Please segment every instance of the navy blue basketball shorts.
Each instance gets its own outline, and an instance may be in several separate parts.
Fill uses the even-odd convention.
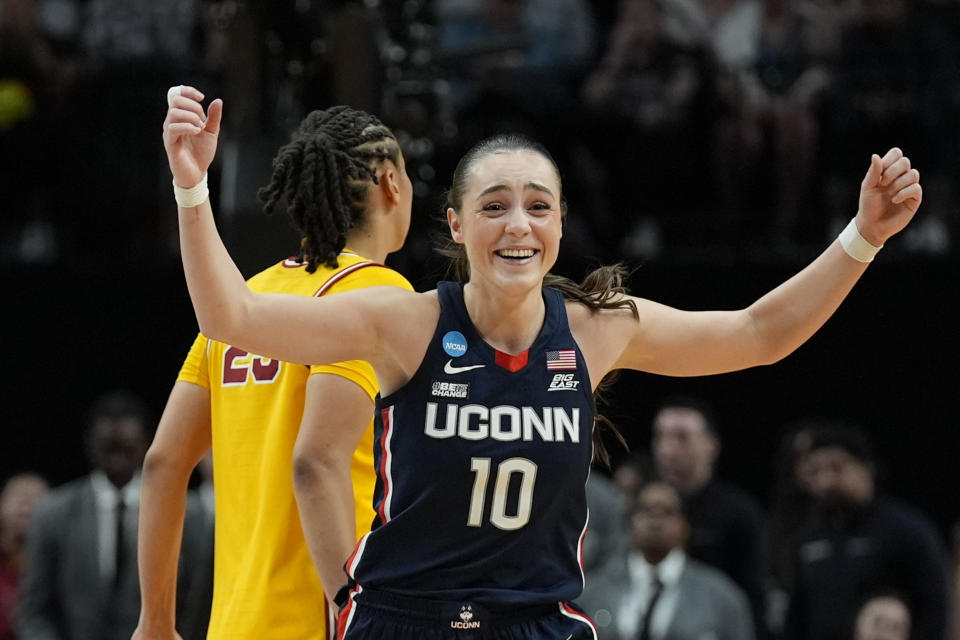
[[[526,607],[512,607],[494,611],[473,603],[426,600],[370,590],[354,584],[341,608],[337,622],[337,640],[597,640],[596,630],[592,622],[575,606],[565,602]]]

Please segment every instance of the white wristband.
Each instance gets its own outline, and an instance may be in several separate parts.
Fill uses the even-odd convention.
[[[190,188],[185,188],[178,186],[174,181],[173,188],[176,201],[179,207],[186,208],[192,208],[198,206],[208,199],[209,193],[206,171],[199,182],[194,186]]]
[[[839,235],[838,239],[841,245],[848,255],[859,262],[866,263],[872,262],[875,256],[883,247],[882,245],[878,247],[870,243],[862,237],[855,223],[855,219],[851,219],[850,223],[847,225]]]

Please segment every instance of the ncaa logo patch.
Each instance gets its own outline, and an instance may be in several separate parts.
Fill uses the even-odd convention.
[[[464,355],[467,351],[467,341],[464,335],[457,331],[450,331],[443,336],[442,341],[442,346],[445,353],[452,357],[459,357]]]

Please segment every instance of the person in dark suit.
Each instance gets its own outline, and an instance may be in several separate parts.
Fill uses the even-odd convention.
[[[844,640],[849,637],[849,622],[859,607],[864,594],[885,590],[897,593],[909,610],[910,637],[919,640],[944,640],[949,637],[952,597],[948,573],[948,556],[939,532],[929,517],[911,505],[883,494],[876,486],[876,462],[870,440],[859,428],[842,424],[826,424],[812,431],[809,452],[809,484],[814,503],[811,512],[798,529],[794,542],[791,599],[785,627],[785,637],[789,640]]]
[[[608,554],[617,551],[626,544],[625,523],[627,516],[623,496],[610,477],[597,469],[593,469],[589,475],[586,485],[586,493],[589,512],[589,527],[583,541],[583,563],[584,571],[587,576],[602,566]]]
[[[721,443],[717,425],[710,407],[699,398],[675,396],[664,400],[654,419],[652,449],[657,472],[681,494],[691,531],[686,550],[690,556],[724,572],[745,592],[751,605],[758,636],[765,637],[765,601],[760,553],[763,521],[762,511],[754,498],[738,488],[720,481],[715,475],[715,463],[720,453]]]
[[[750,607],[746,597],[733,581],[718,570],[692,559],[682,550],[690,534],[690,525],[684,514],[681,496],[669,483],[652,480],[641,489],[631,520],[631,548],[627,553],[613,556],[605,566],[588,580],[579,603],[595,622],[601,640],[753,640],[754,632]]]
[[[37,507],[27,537],[20,595],[15,624],[18,640],[127,640],[136,625],[140,609],[136,554],[136,539],[140,488],[139,471],[147,445],[147,412],[140,399],[126,391],[113,391],[102,396],[91,409],[86,441],[92,472],[53,490]]]

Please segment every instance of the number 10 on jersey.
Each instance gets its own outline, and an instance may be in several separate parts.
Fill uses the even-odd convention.
[[[525,458],[509,458],[498,464],[494,482],[490,513],[490,522],[497,528],[508,531],[523,528],[529,521],[532,507],[534,486],[538,468],[534,462]],[[490,478],[491,458],[471,458],[471,470],[475,475],[466,525],[473,527],[481,527],[483,522],[485,500]],[[511,479],[514,474],[520,474],[520,485],[516,513],[511,515],[506,513],[507,505],[507,493],[511,483]]]

